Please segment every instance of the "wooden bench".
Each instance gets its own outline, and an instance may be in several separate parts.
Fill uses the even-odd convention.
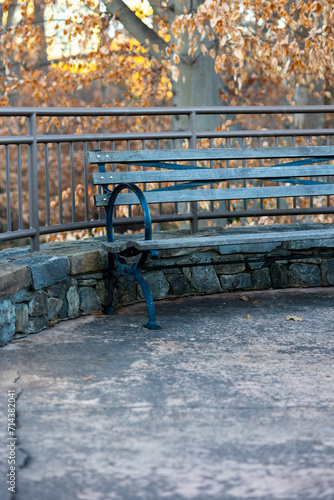
[[[334,158],[334,146],[310,146],[304,147],[228,148],[193,150],[160,150],[92,152],[88,154],[89,163],[99,165],[99,173],[93,173],[93,184],[102,186],[103,194],[95,195],[95,204],[106,208],[107,242],[105,246],[109,253],[109,281],[110,303],[106,309],[106,314],[115,314],[112,305],[112,295],[117,278],[122,275],[130,276],[138,282],[141,287],[147,303],[149,322],[144,326],[150,329],[161,328],[157,325],[152,295],[142,275],[142,268],[147,259],[157,257],[159,250],[233,245],[237,244],[277,242],[334,238],[334,225],[328,224],[326,228],[311,230],[295,230],[287,225],[287,231],[281,225],[278,231],[273,224],[270,231],[250,232],[236,231],[232,234],[225,233],[203,237],[190,234],[186,237],[177,238],[165,231],[161,239],[152,235],[150,204],[189,202],[220,202],[230,200],[259,200],[275,198],[325,196],[334,195],[334,184],[328,181],[328,176],[334,176],[334,165],[330,163]],[[113,216],[116,205],[142,205],[145,227],[144,240],[136,237],[114,239],[113,226]],[[136,170],[106,172],[105,164],[129,165],[146,168],[140,171]],[[144,183],[159,186],[163,183],[166,187],[142,191],[139,186]],[[254,163],[256,159],[260,165],[264,161],[272,166],[244,166],[249,162]],[[321,209],[313,210],[300,208],[297,213],[318,213]],[[197,167],[195,162],[209,162],[210,168],[201,166]],[[230,187],[236,181],[241,181],[242,187]],[[334,213],[331,207],[322,209],[328,213]],[[263,214],[264,210],[259,208],[257,212]],[[256,208],[251,212],[257,217]],[[113,191],[108,190],[109,185],[113,186]],[[138,259],[133,262],[135,255]],[[214,166],[225,168],[212,168]]]

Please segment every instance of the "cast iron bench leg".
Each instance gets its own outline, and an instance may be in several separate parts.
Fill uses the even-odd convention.
[[[162,328],[156,323],[156,317],[154,304],[152,296],[149,287],[143,278],[141,268],[137,267],[136,272],[136,278],[143,292],[146,302],[148,313],[149,318],[149,322],[143,326],[151,330],[154,330]]]
[[[136,279],[142,290],[146,301],[149,319],[149,322],[143,327],[153,330],[162,328],[156,322],[155,310],[152,296],[149,288],[142,276],[142,267],[149,255],[155,258],[157,257],[157,252],[152,251],[148,252],[143,252],[137,263],[131,265],[126,263],[121,257],[116,254],[110,261],[110,256],[108,262],[109,269],[108,288],[111,294],[111,302],[107,305],[108,314],[114,314],[115,312],[112,307],[112,294],[118,276],[125,275]],[[125,189],[129,189],[135,193],[142,207],[144,217],[145,231],[145,240],[150,240],[152,236],[152,226],[150,212],[145,196],[138,186],[132,183],[120,184],[112,191],[106,211],[106,218],[107,236],[108,242],[114,242],[113,225],[113,211],[116,199],[119,193]]]

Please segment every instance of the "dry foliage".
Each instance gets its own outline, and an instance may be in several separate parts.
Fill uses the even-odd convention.
[[[19,2],[15,0],[0,0],[0,56],[0,105],[53,106],[163,106],[178,103],[176,86],[186,80],[185,74],[200,60],[213,60],[212,70],[220,76],[219,91],[222,103],[232,105],[298,103],[332,103],[334,83],[334,11],[331,0],[314,1],[310,0],[205,0],[167,2],[158,0],[132,2],[128,8],[121,0],[106,1],[92,0],[30,0]],[[47,222],[45,194],[41,195],[41,221],[52,224],[59,222],[59,209],[62,204],[64,221],[70,221],[73,213],[72,196],[77,220],[84,220],[83,155],[77,147],[74,151],[75,193],[71,189],[69,152],[63,155],[60,184],[57,150],[49,147],[49,166],[50,218]],[[171,120],[159,121],[140,117],[124,118],[44,118],[38,124],[38,133],[126,132],[166,130],[172,126]],[[226,130],[236,126],[258,128],[293,127],[293,116],[272,116],[265,119],[261,117],[224,119],[217,129]],[[16,135],[25,129],[25,123],[17,120],[2,120],[1,135]],[[5,193],[5,173],[3,168],[0,172],[0,221],[6,226]],[[26,149],[22,148],[22,189],[25,194],[28,189]],[[39,178],[42,194],[45,181],[45,154],[41,148],[39,152]],[[13,171],[11,182],[13,216],[19,202]],[[212,74],[198,75],[190,73],[200,87],[202,78],[212,79]],[[189,104],[211,104],[199,91],[198,100]],[[23,198],[23,218],[28,222],[28,204]],[[93,189],[89,188],[87,195],[92,206]],[[274,206],[276,200],[266,200],[267,207]],[[274,223],[267,216],[260,223]],[[97,212],[92,210],[88,218],[97,217]],[[17,152],[10,150],[15,164]],[[216,140],[213,145],[219,145],[222,141]],[[207,147],[205,139],[200,146]],[[327,126],[332,123],[327,116]]]

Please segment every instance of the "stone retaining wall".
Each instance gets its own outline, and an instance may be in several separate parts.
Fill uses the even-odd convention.
[[[106,280],[107,274],[107,255],[101,244],[101,239],[62,243],[43,244],[40,251],[33,254],[26,248],[5,250],[0,253],[0,345],[6,344],[13,338],[24,336],[54,325],[58,321],[92,313],[100,310],[107,300]],[[148,263],[144,276],[151,289],[154,299],[240,290],[314,286],[328,286],[334,284],[334,240],[323,240],[316,243],[310,241],[248,245],[235,245],[227,247],[214,247],[207,249],[186,249],[160,252],[159,259]],[[142,293],[136,282],[121,276],[115,289],[114,306],[118,307],[143,300]],[[180,265],[179,267],[150,270],[155,266],[167,266]],[[292,255],[299,258],[294,260],[286,259]],[[111,317],[109,321],[117,321],[117,317]],[[208,266],[200,265],[209,262]]]

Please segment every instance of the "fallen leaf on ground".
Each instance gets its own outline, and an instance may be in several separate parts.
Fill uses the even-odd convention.
[[[261,302],[258,300],[250,302],[253,304],[257,304]]]
[[[89,380],[94,378],[92,377],[86,377],[82,378],[82,380]]]
[[[244,295],[240,297],[239,300],[248,301],[250,301],[250,299],[246,296]]]
[[[304,318],[292,315],[287,315],[286,318],[286,320],[300,321],[304,321]]]
[[[248,314],[243,317],[247,319],[251,317],[251,315],[249,314]]]

